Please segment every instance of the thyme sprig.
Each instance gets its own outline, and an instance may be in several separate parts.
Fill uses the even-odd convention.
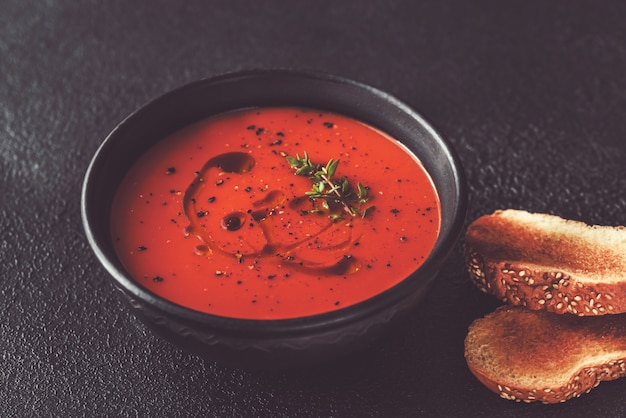
[[[311,161],[305,150],[302,157],[298,154],[294,157],[286,155],[286,158],[290,166],[295,169],[295,174],[301,176],[306,176],[313,182],[312,189],[304,193],[311,199],[316,200],[320,200],[324,208],[330,211],[333,203],[339,204],[347,214],[353,217],[358,216],[363,218],[374,209],[374,206],[362,207],[370,198],[368,187],[364,186],[361,182],[357,182],[357,186],[353,187],[345,176],[334,178],[340,161],[336,160],[330,159],[326,165],[315,163]],[[343,218],[340,213],[332,213],[328,216],[333,220],[339,220]]]

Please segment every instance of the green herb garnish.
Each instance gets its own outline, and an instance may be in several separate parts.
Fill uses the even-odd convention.
[[[302,158],[297,154],[295,158],[290,156],[285,156],[290,166],[295,169],[295,174],[301,176],[306,176],[313,182],[312,189],[304,193],[312,200],[320,201],[324,209],[330,212],[329,218],[334,221],[343,219],[342,214],[332,210],[334,206],[339,205],[343,208],[343,211],[353,216],[359,216],[363,218],[374,209],[374,206],[362,207],[370,198],[369,193],[369,189],[361,183],[357,181],[357,186],[353,187],[345,176],[338,177],[338,179],[334,177],[339,164],[339,160],[330,159],[326,165],[316,164],[311,161],[306,151]]]

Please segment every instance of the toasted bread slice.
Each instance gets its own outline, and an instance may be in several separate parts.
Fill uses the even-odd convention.
[[[533,311],[525,308],[505,305],[484,317],[473,322],[465,340],[465,357],[470,370],[484,385],[504,398],[515,401],[553,403],[562,402],[588,392],[602,381],[613,380],[626,375],[626,318],[621,315],[610,315],[599,317],[579,317],[572,315],[560,315],[544,311]]]
[[[522,305],[534,310],[544,309],[551,312],[591,316],[626,312],[626,227],[593,226],[547,214],[537,214],[516,210],[503,210],[478,218],[468,228],[465,238],[465,256],[469,275],[481,290],[494,295],[510,305]]]

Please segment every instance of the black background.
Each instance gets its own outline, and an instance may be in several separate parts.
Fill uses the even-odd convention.
[[[347,359],[311,370],[277,373],[233,370],[190,356],[149,333],[121,304],[86,241],[80,221],[79,190],[89,160],[104,137],[125,116],[145,102],[189,81],[226,72],[259,68],[288,68],[328,72],[356,79],[396,95],[425,116],[454,145],[466,169],[471,199],[468,220],[505,207],[540,211],[597,224],[626,225],[626,2],[617,1],[265,1],[68,1],[2,0],[0,6],[0,411],[3,416],[330,416],[465,416],[626,416],[626,380],[605,383],[584,397],[554,406],[515,404],[490,393],[468,373],[463,357],[463,339],[470,321],[494,309],[497,302],[473,289],[463,268],[460,241],[424,305],[413,315],[409,327]]]

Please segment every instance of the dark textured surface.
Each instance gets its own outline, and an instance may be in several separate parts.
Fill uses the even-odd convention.
[[[192,357],[153,336],[123,308],[86,242],[80,222],[79,198],[82,175],[101,140],[118,121],[147,100],[194,79],[239,69],[283,67],[331,72],[366,82],[398,96],[426,116],[457,149],[467,172],[471,197],[469,220],[498,208],[511,207],[546,212],[593,223],[626,225],[626,76],[626,3],[618,1],[495,2],[491,1],[423,2],[409,1],[349,2],[163,1],[0,1],[0,234],[0,416],[36,416],[338,416],[626,416],[626,380],[605,383],[584,397],[557,406],[527,405],[504,401],[484,389],[466,370],[462,342],[469,322],[495,308],[496,302],[472,288],[463,269],[459,244],[427,301],[404,330],[342,362],[311,370],[277,374],[232,370]]]

